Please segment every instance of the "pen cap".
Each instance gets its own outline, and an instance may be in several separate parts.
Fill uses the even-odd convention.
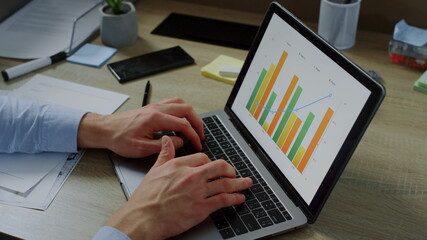
[[[56,54],[50,57],[50,58],[52,62],[53,63],[63,60],[67,57],[67,54],[64,52],[60,52]]]
[[[9,77],[6,71],[4,70],[1,72],[3,77],[4,81],[8,81],[9,79]]]

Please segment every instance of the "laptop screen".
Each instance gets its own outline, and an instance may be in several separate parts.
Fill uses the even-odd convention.
[[[306,203],[310,204],[370,95],[372,92],[280,17],[274,13],[259,44],[231,107],[233,111],[281,172],[288,180]]]

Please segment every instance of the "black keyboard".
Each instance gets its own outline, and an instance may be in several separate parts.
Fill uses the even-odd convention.
[[[287,221],[292,219],[292,217],[244,153],[229,133],[217,116],[203,118],[205,139],[203,152],[209,156],[212,160],[223,159],[235,167],[238,177],[248,177],[252,178],[254,184],[250,189],[240,192],[246,195],[246,202],[240,205],[221,209],[210,215],[223,238],[225,239],[229,238],[262,228],[266,228],[275,224]]]

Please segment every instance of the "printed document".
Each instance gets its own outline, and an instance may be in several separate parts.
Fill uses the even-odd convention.
[[[37,74],[29,81],[19,88],[11,92],[9,95],[19,98],[33,100],[44,103],[60,105],[76,109],[80,109],[105,115],[113,113],[116,109],[128,99],[128,95],[126,95],[110,91],[84,85],[58,79],[39,74]]]
[[[29,59],[47,57],[62,51],[67,51],[70,47],[73,29],[73,24],[75,20],[99,2],[99,0],[33,0],[0,24],[0,57],[4,57],[24,59]],[[100,27],[98,22],[89,31],[94,32]]]

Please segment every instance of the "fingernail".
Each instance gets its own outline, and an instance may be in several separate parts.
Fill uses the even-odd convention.
[[[252,186],[253,184],[253,180],[251,178],[247,178],[247,182],[248,186]]]
[[[162,139],[162,145],[166,147],[168,144],[168,142],[169,140],[167,136],[163,136]]]
[[[242,203],[246,201],[246,196],[243,194],[241,194],[240,197],[240,199],[241,197],[240,202],[242,202]]]

